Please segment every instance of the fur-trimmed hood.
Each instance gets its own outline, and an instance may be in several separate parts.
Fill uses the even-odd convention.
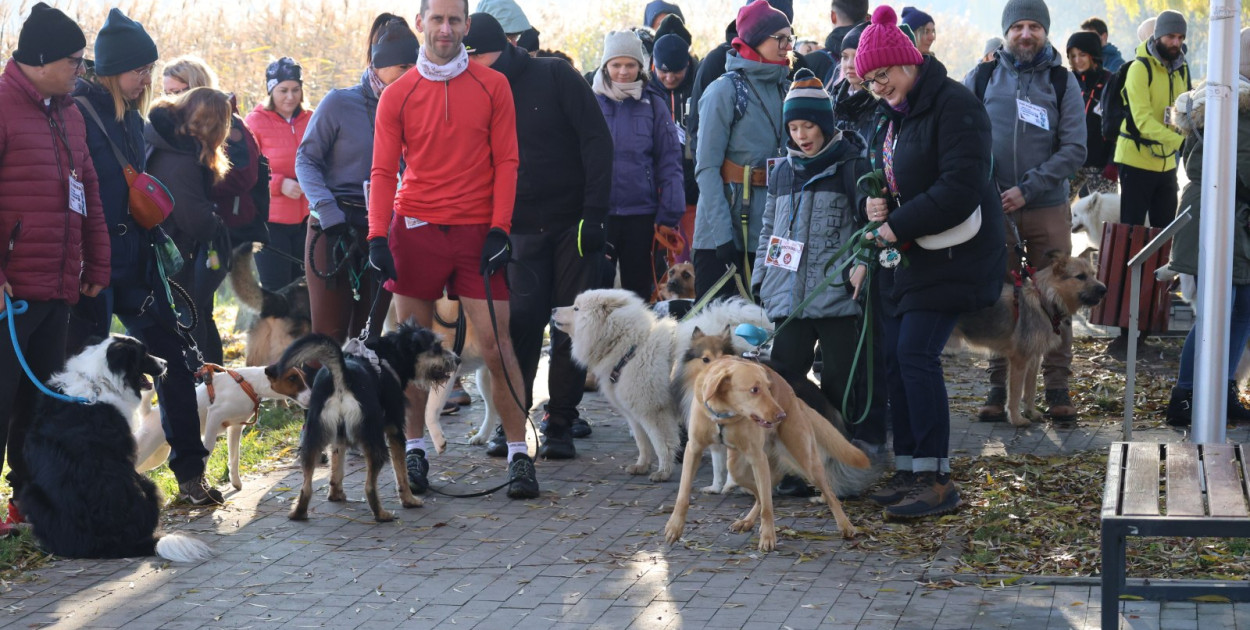
[[[1205,125],[1205,103],[1207,96],[1205,81],[1194,86],[1194,90],[1180,94],[1175,103],[1175,110],[1176,114],[1174,124],[1181,132],[1187,135],[1196,131],[1201,131]],[[1250,80],[1244,77],[1238,76],[1238,112],[1243,115],[1250,114]]]

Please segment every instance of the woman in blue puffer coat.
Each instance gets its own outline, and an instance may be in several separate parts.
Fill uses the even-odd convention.
[[[650,259],[655,225],[675,229],[684,212],[684,199],[681,143],[667,105],[645,90],[647,79],[642,42],[632,31],[611,31],[605,38],[603,64],[595,74],[592,87],[612,133],[615,151],[610,207],[606,228],[609,259],[619,266],[622,287],[633,291],[647,301],[651,298],[654,281]]]

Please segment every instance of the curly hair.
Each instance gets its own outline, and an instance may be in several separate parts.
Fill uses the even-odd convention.
[[[231,124],[233,110],[229,95],[217,89],[206,87],[197,87],[157,103],[154,108],[167,108],[176,122],[176,133],[196,140],[200,147],[199,162],[212,172],[214,183],[220,182],[231,167],[224,148]]]

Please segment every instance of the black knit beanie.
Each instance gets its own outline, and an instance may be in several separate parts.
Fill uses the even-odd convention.
[[[32,7],[31,16],[25,21],[20,32],[17,49],[13,53],[13,58],[20,63],[32,66],[42,66],[65,58],[87,47],[85,35],[77,23],[60,10],[51,7],[42,1]]]

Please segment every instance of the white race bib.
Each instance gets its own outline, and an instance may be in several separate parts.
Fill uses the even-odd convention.
[[[1024,122],[1049,131],[1048,113],[1045,108],[1017,98],[1018,118]]]
[[[78,180],[74,174],[70,174],[68,182],[69,198],[69,208],[73,211],[83,216],[87,215],[87,209],[83,184]]]
[[[765,265],[791,271],[797,271],[801,257],[804,244],[800,242],[787,239],[774,235],[770,239],[765,258]]]

